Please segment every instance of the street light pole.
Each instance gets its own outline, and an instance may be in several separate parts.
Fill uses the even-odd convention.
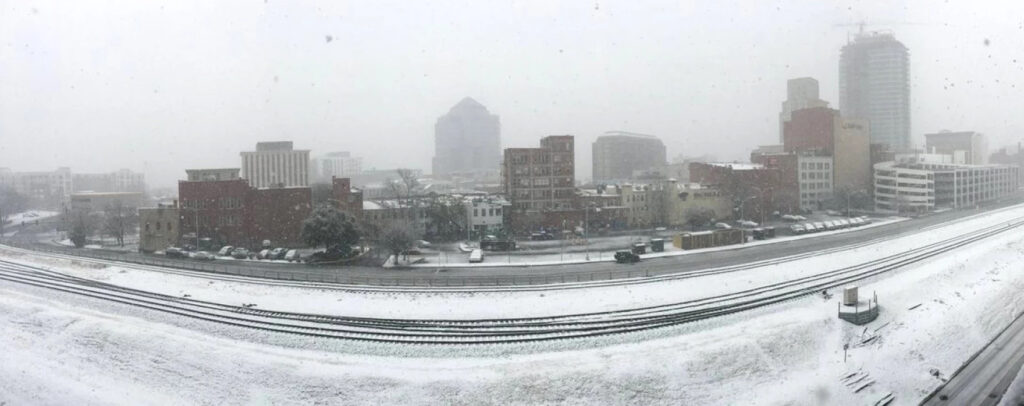
[[[589,227],[588,220],[589,208],[588,204],[584,209],[585,215],[584,227],[585,249],[586,253],[585,260],[589,261]]]

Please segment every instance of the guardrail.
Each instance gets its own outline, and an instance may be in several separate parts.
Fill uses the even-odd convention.
[[[474,287],[531,286],[650,277],[656,274],[644,269],[635,269],[601,272],[583,272],[541,275],[499,275],[491,274],[483,276],[448,276],[435,273],[419,276],[411,272],[407,274],[373,276],[344,274],[353,271],[352,267],[324,267],[283,264],[261,263],[261,267],[253,267],[226,261],[221,262],[163,258],[154,255],[134,254],[122,254],[106,251],[85,249],[50,247],[7,240],[5,244],[13,247],[45,253],[168,268],[227,275],[289,281],[380,287]],[[373,268],[360,268],[367,272],[374,272]],[[278,266],[282,269],[265,269],[269,266]]]

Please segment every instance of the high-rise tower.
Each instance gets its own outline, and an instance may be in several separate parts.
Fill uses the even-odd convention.
[[[432,167],[434,176],[446,177],[455,174],[484,174],[488,172],[495,174],[499,173],[501,156],[500,139],[500,126],[499,117],[490,113],[486,107],[471,98],[467,97],[451,108],[447,114],[438,118],[435,127],[435,151]]]
[[[869,120],[871,144],[886,144],[894,150],[904,150],[912,147],[910,137],[910,109],[909,50],[890,33],[880,32],[858,34],[853,41],[842,48],[839,65],[839,78],[840,110],[843,116],[863,118]]]

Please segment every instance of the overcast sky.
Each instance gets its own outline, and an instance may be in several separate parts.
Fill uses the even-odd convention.
[[[823,97],[838,109],[837,68],[839,50],[856,27],[835,25],[860,21],[885,23],[867,29],[890,29],[911,50],[913,142],[923,144],[922,134],[942,129],[982,131],[993,148],[1024,138],[1021,108],[1024,104],[1024,6],[973,1],[876,1],[621,2],[375,1],[103,1],[47,2],[3,0],[0,10],[0,166],[20,170],[48,170],[67,165],[77,172],[112,171],[122,167],[145,172],[151,186],[172,186],[187,168],[239,166],[239,152],[265,140],[294,140],[296,147],[320,153],[345,149],[364,157],[365,168],[417,167],[429,171],[435,120],[466,95],[475,98],[501,117],[503,146],[535,146],[542,135],[576,134],[579,180],[590,177],[590,144],[601,132],[618,129],[661,136],[671,156],[711,153],[724,160],[746,159],[752,147],[777,141],[777,117],[787,78],[810,76],[819,79]]]

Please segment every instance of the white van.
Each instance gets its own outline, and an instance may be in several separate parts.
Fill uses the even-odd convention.
[[[478,248],[479,249],[473,249],[470,254],[469,257],[469,262],[472,263],[478,263],[483,262],[484,258],[484,255],[482,250]]]

